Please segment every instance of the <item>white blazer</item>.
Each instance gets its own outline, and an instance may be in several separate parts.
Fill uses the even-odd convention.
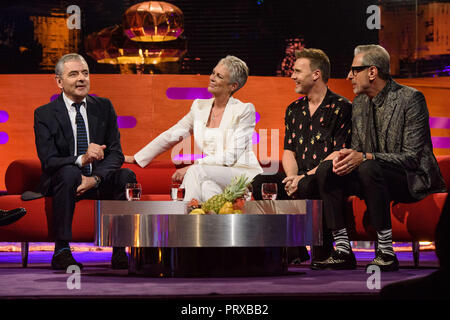
[[[189,113],[168,130],[162,133],[134,155],[135,161],[143,168],[152,161],[156,156],[172,147],[184,138],[193,134],[195,143],[201,148],[205,157],[195,161],[199,164],[223,166],[248,169],[251,176],[264,172],[263,171],[252,149],[252,137],[255,126],[255,107],[250,103],[244,103],[232,97],[230,97],[225,109],[218,129],[216,132],[215,147],[211,148],[210,142],[205,140],[205,129],[210,131],[206,126],[211,110],[215,98],[207,99],[198,99],[194,100]]]

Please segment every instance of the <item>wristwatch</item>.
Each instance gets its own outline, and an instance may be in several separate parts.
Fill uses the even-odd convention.
[[[94,188],[98,188],[101,182],[101,177],[100,177],[96,175],[94,175],[93,178],[94,178],[96,183],[94,187]]]
[[[362,155],[363,159],[363,162],[367,160],[367,156],[365,152],[364,151]]]

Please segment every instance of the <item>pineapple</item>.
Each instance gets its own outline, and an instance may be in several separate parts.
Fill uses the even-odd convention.
[[[221,207],[220,211],[219,209],[219,214],[229,214],[233,213],[233,206],[232,202],[228,201]]]
[[[244,174],[238,177],[234,177],[230,185],[226,187],[223,193],[216,195],[212,197],[202,204],[202,208],[206,213],[211,212],[218,213],[222,207],[227,201],[233,203],[236,199],[243,196],[245,192],[247,187],[250,183],[247,178]]]

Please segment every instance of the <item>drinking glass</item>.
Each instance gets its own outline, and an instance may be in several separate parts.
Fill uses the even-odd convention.
[[[127,201],[136,201],[140,200],[142,192],[142,189],[141,184],[137,183],[127,183],[125,189]]]
[[[252,199],[252,194],[253,188],[252,190],[252,186],[251,184],[247,186],[247,189],[245,193],[244,192],[244,197],[245,201],[251,201]]]
[[[185,191],[184,186],[180,185],[180,183],[172,183],[171,190],[171,197],[172,201],[183,201],[184,199],[184,193]]]
[[[263,200],[275,200],[277,196],[277,184],[275,183],[263,183],[261,187],[261,191]]]

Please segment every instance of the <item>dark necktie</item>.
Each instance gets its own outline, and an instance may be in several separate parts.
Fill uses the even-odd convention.
[[[79,156],[85,154],[88,148],[88,144],[87,133],[84,120],[83,117],[80,112],[80,107],[84,104],[82,103],[73,103],[73,107],[74,106],[76,110],[77,142],[77,156]],[[81,168],[82,172],[83,175],[87,176],[91,175],[90,164],[86,165]]]

